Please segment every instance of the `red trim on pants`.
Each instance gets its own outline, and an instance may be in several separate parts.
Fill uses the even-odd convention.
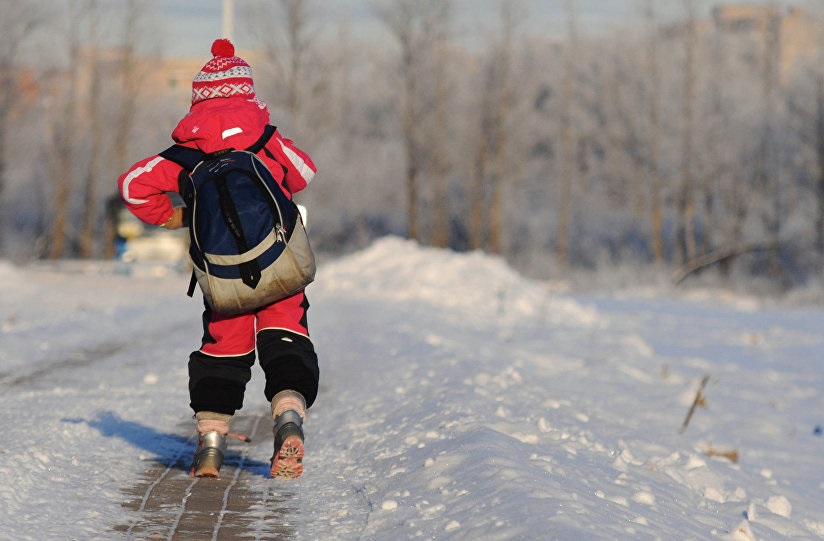
[[[204,320],[208,319],[205,329],[204,342],[199,351],[212,356],[238,356],[247,354],[255,349],[256,332],[265,329],[283,329],[308,337],[308,330],[305,325],[307,303],[303,291],[277,302],[249,313],[231,316],[226,315],[207,309]]]

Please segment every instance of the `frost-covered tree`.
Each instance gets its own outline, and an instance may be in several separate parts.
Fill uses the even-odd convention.
[[[12,0],[0,0],[0,34],[2,38],[0,42],[0,257],[6,256],[7,217],[9,213],[6,207],[8,176],[7,162],[10,158],[8,141],[17,131],[14,126],[14,114],[19,113],[26,84],[25,59],[20,52],[27,42],[31,40],[33,31],[45,19],[39,4]]]

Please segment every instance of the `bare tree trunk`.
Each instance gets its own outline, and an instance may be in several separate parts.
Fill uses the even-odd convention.
[[[65,255],[65,244],[67,232],[67,223],[69,215],[70,197],[75,147],[71,133],[76,124],[78,69],[71,69],[69,74],[65,100],[62,111],[54,121],[58,123],[54,132],[53,146],[56,150],[51,166],[52,176],[55,180],[54,207],[54,217],[51,228],[49,258],[58,259]],[[81,9],[75,9],[72,14],[68,40],[69,58],[69,66],[79,66],[81,61],[79,27],[83,15]]]
[[[435,102],[435,133],[431,139],[437,142],[432,150],[432,170],[433,192],[431,228],[431,241],[433,246],[444,248],[449,245],[451,219],[448,192],[448,188],[450,165],[447,153],[448,148],[444,141],[448,139],[449,121],[449,82],[448,78],[449,68],[449,49],[444,27],[439,32],[436,48],[435,71],[436,77]],[[448,17],[452,15],[444,13]]]
[[[500,40],[489,48],[488,59],[481,75],[478,91],[480,95],[479,103],[477,148],[474,157],[474,166],[470,210],[470,242],[473,249],[486,249],[495,253],[501,253],[503,221],[503,189],[504,185],[503,178],[506,173],[507,121],[512,99],[511,70],[514,29],[516,21],[515,6],[511,0],[499,0],[498,7],[501,24]]]
[[[123,31],[122,56],[120,60],[120,85],[119,92],[120,106],[116,124],[113,129],[114,161],[115,171],[125,171],[129,164],[128,160],[133,127],[136,115],[139,95],[142,85],[138,84],[142,75],[142,69],[136,55],[139,36],[139,22],[145,11],[145,5],[139,0],[129,0]],[[115,216],[107,212],[109,218],[106,222],[105,241],[103,252],[104,258],[111,258],[115,256],[116,225],[113,220]]]
[[[682,179],[679,199],[682,242],[682,261],[692,260],[697,255],[697,243],[695,227],[696,212],[695,207],[695,186],[693,157],[694,147],[693,141],[694,135],[694,107],[697,71],[696,66],[697,43],[696,12],[696,5],[695,0],[683,0],[687,15],[687,31],[685,35],[685,60],[681,117]]]
[[[120,77],[121,81],[119,95],[120,101],[119,115],[114,132],[115,167],[117,171],[123,171],[129,166],[128,159],[133,126],[136,114],[140,88],[139,82],[142,77],[142,70],[137,60],[136,51],[140,37],[139,22],[145,11],[145,5],[139,0],[129,0],[123,32],[122,55],[120,62]]]
[[[766,228],[771,242],[777,242],[780,234],[782,211],[782,196],[779,175],[780,175],[777,155],[776,128],[776,95],[778,88],[778,58],[780,15],[777,8],[767,13],[764,30],[763,83],[763,97],[765,105],[764,130],[762,141],[762,170],[760,174],[764,187],[764,191],[770,199],[765,214]],[[773,276],[778,276],[780,272],[779,252],[771,251],[769,257],[770,271]]]
[[[816,80],[816,112],[815,135],[815,145],[817,158],[818,172],[816,184],[817,205],[816,228],[815,234],[816,248],[819,255],[824,255],[824,76],[819,75]]]
[[[572,215],[572,190],[575,179],[576,150],[575,137],[572,116],[572,109],[574,105],[575,79],[575,56],[577,52],[577,27],[576,12],[577,6],[575,0],[565,0],[565,6],[567,21],[567,41],[564,51],[564,69],[563,69],[560,123],[561,137],[561,165],[560,190],[558,202],[558,213],[559,211],[556,253],[557,263],[562,266],[568,265],[569,253],[570,230]]]
[[[395,36],[401,48],[402,122],[403,142],[405,157],[405,183],[407,202],[407,234],[410,239],[421,240],[420,211],[420,184],[423,164],[432,159],[432,155],[421,143],[423,126],[431,111],[426,105],[427,83],[431,84],[432,44],[444,22],[440,16],[452,9],[451,4],[442,0],[395,0],[391,6],[376,8],[377,14]],[[440,144],[430,141],[427,146]]]
[[[4,89],[0,91],[0,256],[5,255],[6,218],[7,214],[6,207],[5,194],[7,181],[6,177],[7,131],[10,127],[9,119],[18,92],[14,90],[17,83],[13,67],[16,54],[16,43],[11,45],[15,45],[8,50],[4,46],[0,60],[0,88]]]
[[[92,257],[98,216],[97,189],[100,159],[102,152],[101,85],[100,64],[98,56],[98,49],[97,30],[100,18],[96,0],[88,0],[87,5],[90,27],[90,33],[88,47],[88,53],[84,58],[88,63],[88,70],[90,86],[88,94],[87,114],[89,123],[89,139],[90,147],[84,190],[84,197],[83,220],[80,235],[80,257],[86,259]]]
[[[726,83],[727,63],[725,58],[727,46],[722,32],[716,27],[709,38],[711,50],[709,88],[711,111],[711,119],[704,123],[707,127],[704,131],[702,150],[706,157],[707,165],[701,177],[704,208],[704,232],[701,253],[710,253],[716,248],[718,241],[717,234],[724,229],[717,219],[721,214],[719,210],[722,202],[721,195],[726,178],[724,163],[724,145],[722,127],[725,117],[724,103]],[[722,274],[728,270],[726,265],[721,265]],[[721,245],[727,243],[725,239],[721,239]]]
[[[487,228],[488,218],[486,211],[487,193],[487,172],[490,160],[488,139],[490,135],[487,128],[489,123],[489,112],[492,108],[491,101],[491,90],[488,84],[483,84],[479,91],[481,95],[479,117],[477,150],[474,157],[473,178],[471,182],[469,228],[470,248],[475,249],[482,249],[485,245],[488,234]],[[482,78],[486,80],[485,73]]]
[[[492,253],[501,254],[503,250],[504,212],[505,199],[504,194],[506,185],[505,178],[508,172],[507,159],[509,138],[508,129],[508,118],[511,113],[514,92],[512,81],[513,42],[517,20],[514,4],[510,1],[502,0],[499,6],[501,21],[501,42],[495,60],[498,67],[495,71],[497,80],[497,98],[494,104],[493,121],[493,144],[490,150],[492,155],[491,172],[491,187],[489,248]]]
[[[259,0],[251,5],[246,15],[248,30],[256,34],[265,52],[266,59],[274,68],[271,73],[277,82],[277,103],[283,107],[292,121],[305,129],[309,123],[305,117],[306,95],[311,92],[314,81],[308,80],[307,59],[312,53],[311,44],[314,35],[309,27],[311,16],[310,11],[313,0],[278,0],[274,2],[266,0]],[[265,74],[256,76],[263,79]]]
[[[421,154],[418,149],[417,136],[417,123],[418,109],[416,105],[417,87],[417,78],[414,54],[411,39],[401,38],[402,51],[402,67],[404,91],[403,118],[404,147],[405,151],[405,179],[407,202],[407,236],[412,239],[420,240],[419,220],[419,191],[418,187],[419,165]]]
[[[645,14],[647,30],[647,67],[649,86],[648,106],[649,124],[648,139],[649,151],[650,220],[652,232],[652,254],[654,263],[658,266],[662,266],[664,261],[663,202],[662,180],[660,166],[661,116],[660,112],[661,102],[661,77],[657,51],[659,44],[657,15],[655,9],[655,0],[645,0]]]
[[[0,34],[2,38],[0,42],[0,258],[5,254],[6,217],[8,213],[6,209],[5,193],[7,168],[7,138],[13,129],[10,122],[10,117],[17,103],[20,94],[16,89],[18,84],[16,66],[20,49],[24,42],[29,36],[33,28],[40,23],[39,16],[33,8],[21,2],[6,2],[3,7],[4,11],[0,24]]]
[[[293,119],[299,119],[302,106],[300,84],[303,77],[304,58],[308,45],[307,23],[308,19],[308,0],[279,0],[286,14],[286,20],[283,26],[285,33],[289,50],[289,68],[286,74],[287,102],[287,109]]]

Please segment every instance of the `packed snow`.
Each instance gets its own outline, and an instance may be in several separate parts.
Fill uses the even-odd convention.
[[[740,540],[824,538],[824,332],[824,307],[797,307],[719,292],[628,290],[581,294],[556,283],[526,280],[494,256],[423,248],[411,241],[388,237],[355,254],[322,264],[310,290],[310,327],[321,361],[321,392],[306,421],[307,451],[304,476],[291,483],[271,481],[263,468],[253,471],[261,499],[250,511],[262,513],[278,494],[294,539],[357,539],[574,540],[587,539]],[[0,409],[5,417],[0,459],[0,539],[117,539],[138,513],[123,506],[128,488],[137,486],[149,462],[171,462],[194,430],[187,394],[187,357],[200,342],[200,302],[186,297],[187,273],[147,265],[55,263],[18,267],[0,261]],[[241,415],[266,415],[261,372],[256,368]],[[271,456],[271,441],[254,441],[245,452],[258,465]],[[254,521],[248,538],[267,539],[267,523]]]

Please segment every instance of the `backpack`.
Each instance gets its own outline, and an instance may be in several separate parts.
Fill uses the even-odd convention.
[[[199,284],[208,305],[217,312],[233,315],[253,310],[299,292],[314,280],[316,268],[315,261],[300,213],[295,203],[286,196],[263,161],[257,154],[262,149],[273,159],[265,145],[275,132],[275,127],[267,126],[262,136],[254,145],[244,150],[226,149],[210,154],[176,144],[159,154],[183,167],[179,180],[181,196],[186,204],[190,238],[189,251],[193,265],[193,273],[188,294],[192,297],[195,281]]]

